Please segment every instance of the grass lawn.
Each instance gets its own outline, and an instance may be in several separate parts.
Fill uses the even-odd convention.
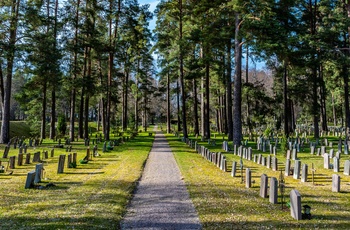
[[[204,229],[350,229],[350,176],[342,175],[344,160],[350,156],[342,155],[341,162],[341,173],[335,173],[331,170],[323,169],[323,160],[322,156],[310,155],[310,148],[306,148],[297,156],[301,161],[309,165],[309,182],[303,183],[290,176],[286,177],[285,199],[289,202],[289,194],[292,189],[297,189],[302,197],[302,205],[307,204],[311,206],[312,220],[298,220],[292,219],[289,208],[282,209],[281,203],[277,204],[271,204],[268,199],[259,196],[260,186],[260,178],[262,174],[279,179],[280,172],[275,172],[252,161],[244,160],[243,177],[248,166],[252,171],[252,175],[254,182],[252,188],[245,188],[245,183],[241,183],[240,170],[236,173],[236,177],[232,178],[230,172],[223,172],[218,168],[172,135],[168,135],[167,137],[188,188],[191,197],[199,215]],[[335,193],[331,191],[332,174],[338,174],[341,178],[341,193]],[[219,138],[215,147],[199,141],[199,145],[204,145],[216,152],[223,152]],[[228,160],[229,171],[234,160],[239,165],[240,157],[233,154],[225,154]],[[279,165],[279,170],[284,170],[285,159],[282,153],[278,153]],[[315,171],[315,186],[311,181],[311,163],[314,163]],[[261,153],[265,156],[270,154],[259,152],[253,146],[253,154]]]
[[[140,176],[153,142],[154,136],[149,136],[148,133],[141,133],[134,139],[124,143],[108,152],[102,154],[102,143],[98,148],[101,155],[86,164],[80,164],[79,160],[84,158],[86,154],[86,148],[83,141],[79,142],[74,142],[72,152],[77,152],[78,168],[65,168],[62,174],[57,174],[58,158],[59,154],[68,154],[65,149],[55,148],[55,156],[44,160],[44,179],[40,184],[44,186],[51,182],[57,186],[43,189],[24,189],[27,173],[35,169],[36,163],[21,166],[17,166],[17,159],[18,149],[11,148],[9,156],[16,156],[16,168],[0,174],[0,229],[118,229],[121,219],[136,183]],[[43,144],[35,149],[30,147],[27,152],[32,153],[38,151],[50,151],[57,142],[46,140]],[[0,158],[2,165],[7,166],[8,159]],[[5,146],[0,146],[1,158]],[[8,175],[9,171],[13,171],[12,175]],[[30,158],[33,159],[33,153]]]

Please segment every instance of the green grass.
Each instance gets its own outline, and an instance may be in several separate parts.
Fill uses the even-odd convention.
[[[154,137],[149,137],[148,133],[141,133],[136,138],[116,147],[110,152],[102,153],[102,144],[98,145],[101,156],[95,158],[87,164],[78,164],[76,168],[65,168],[63,174],[57,174],[58,158],[59,154],[67,154],[64,149],[55,149],[55,157],[44,160],[44,180],[39,184],[44,185],[50,182],[55,183],[55,187],[44,189],[24,189],[26,177],[28,172],[35,169],[35,163],[22,166],[16,166],[11,176],[7,172],[0,174],[0,223],[1,229],[118,229],[122,216],[131,197],[137,181],[142,173],[143,167],[151,148]],[[74,142],[72,152],[78,152],[78,163],[86,154],[86,148],[82,142]],[[27,151],[33,153],[37,151],[49,150],[49,155],[54,142],[47,140],[37,149],[31,148]],[[19,150],[12,147],[9,156],[17,156]],[[2,164],[6,166],[8,159],[2,159]],[[5,146],[1,146],[1,157]]]
[[[346,176],[341,173],[335,173],[331,170],[323,169],[323,158],[319,156],[311,155],[308,148],[305,148],[303,153],[299,153],[299,157],[302,162],[309,164],[309,182],[302,183],[291,176],[285,177],[286,185],[286,201],[289,201],[289,194],[292,189],[297,189],[300,193],[302,197],[302,205],[307,204],[311,206],[312,219],[298,221],[293,219],[290,214],[290,210],[286,208],[283,211],[280,203],[276,205],[269,203],[268,199],[261,198],[259,195],[260,185],[260,176],[265,173],[269,177],[274,177],[279,178],[280,172],[275,172],[251,161],[244,160],[244,168],[249,167],[252,171],[252,176],[255,181],[252,188],[245,188],[245,184],[241,182],[240,171],[237,172],[235,178],[231,177],[230,172],[224,172],[202,157],[172,135],[168,135],[167,137],[188,188],[191,197],[200,217],[204,229],[322,229],[348,229],[350,225],[349,215],[350,211],[350,176]],[[332,174],[339,174],[341,178],[341,193],[335,193],[331,191],[331,180]],[[239,164],[240,157],[230,154],[226,154],[228,161],[228,166],[232,165],[234,159]],[[210,146],[201,141],[200,144],[210,147],[213,151],[222,152],[218,137],[216,147]],[[314,163],[316,170],[314,186],[311,181],[311,163]],[[283,154],[279,152],[279,169],[284,169],[285,160]],[[342,155],[342,162],[350,157]],[[256,150],[253,149],[253,154],[261,153]],[[267,156],[268,152],[263,154]]]

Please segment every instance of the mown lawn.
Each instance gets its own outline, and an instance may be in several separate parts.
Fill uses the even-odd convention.
[[[44,186],[51,182],[56,186],[43,189],[24,189],[27,173],[35,168],[36,162],[28,165],[18,166],[16,157],[16,168],[0,174],[0,229],[118,229],[121,218],[132,195],[133,190],[140,176],[152,145],[154,136],[149,137],[147,133],[141,133],[134,139],[126,142],[106,153],[102,153],[102,142],[99,146],[100,157],[95,157],[87,164],[80,164],[79,160],[84,158],[87,152],[83,142],[74,142],[72,152],[78,152],[78,163],[77,168],[65,168],[62,174],[57,174],[58,158],[59,154],[68,154],[65,149],[55,148],[55,156],[44,160],[44,178],[40,185]],[[28,152],[33,153],[37,151],[50,151],[57,142],[46,140],[43,145],[36,148],[29,148]],[[17,156],[19,150],[12,147],[9,156]],[[7,166],[8,159],[1,158],[2,165]],[[0,153],[1,157],[5,146],[1,146]],[[12,175],[8,175],[12,171]]]
[[[285,195],[286,201],[289,201],[289,194],[292,189],[297,189],[302,197],[302,205],[307,204],[311,206],[312,220],[298,220],[292,219],[289,208],[282,209],[281,203],[276,205],[269,203],[268,199],[259,197],[260,185],[260,178],[262,174],[279,179],[280,172],[274,172],[266,167],[247,160],[243,160],[244,169],[243,176],[247,167],[251,169],[254,182],[252,188],[245,188],[245,183],[241,183],[240,169],[234,178],[227,172],[222,171],[172,135],[168,135],[167,137],[188,188],[191,197],[200,217],[204,229],[350,229],[350,176],[342,175],[344,158],[349,160],[349,156],[342,155],[341,164],[341,173],[335,173],[331,170],[323,169],[323,157],[311,155],[309,149],[305,148],[298,156],[301,161],[309,165],[309,182],[303,183],[291,176],[285,177],[286,184]],[[332,174],[338,174],[341,178],[341,193],[331,192]],[[199,145],[205,145],[214,151],[221,152],[221,142],[218,137],[217,146],[210,146],[206,143],[199,141]],[[233,161],[240,162],[240,157],[231,154],[227,154],[229,172]],[[284,170],[285,159],[282,153],[278,153],[279,163],[279,169]],[[315,185],[311,181],[311,163],[314,163],[315,171]],[[253,149],[253,154],[262,153]],[[270,153],[263,153],[264,157]]]

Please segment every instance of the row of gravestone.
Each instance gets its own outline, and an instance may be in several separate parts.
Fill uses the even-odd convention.
[[[31,159],[32,153],[28,153],[22,154],[24,153],[19,153],[17,157],[17,166],[21,166],[24,164],[31,164]],[[33,157],[32,162],[39,162],[43,161],[41,159],[42,156],[42,159],[48,159],[48,151],[43,151],[41,157],[41,152],[39,151],[33,153]],[[11,169],[15,169],[16,165],[16,156],[10,156],[9,159],[9,168]],[[51,152],[51,157],[55,156],[54,155],[54,149],[52,149]],[[3,158],[7,158],[7,156]]]
[[[221,170],[226,171],[226,158],[224,154],[220,153],[210,152],[210,150],[204,147],[199,145],[194,141],[187,138],[180,139],[187,144],[192,148],[193,148],[206,159],[214,164],[220,168]],[[268,186],[268,177],[266,174],[262,174],[260,182],[260,190],[259,195],[263,198],[269,198],[269,202],[273,204],[278,204],[278,189],[279,187],[277,178],[273,177],[270,178],[270,186]],[[296,190],[292,190],[290,194],[291,212],[291,216],[299,221],[302,217],[301,202],[301,198],[300,194]],[[245,188],[252,188],[252,172],[250,168],[245,168]],[[237,164],[234,160],[232,167],[231,174],[234,178]],[[241,175],[242,177],[243,164],[241,160]],[[294,194],[297,192],[297,196]]]

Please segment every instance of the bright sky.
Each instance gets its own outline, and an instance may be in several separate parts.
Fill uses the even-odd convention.
[[[155,10],[157,5],[160,1],[161,0],[138,0],[139,4],[141,5],[145,4],[149,4],[150,5],[149,9],[151,12],[155,12],[153,11]],[[156,19],[154,16],[153,18],[150,22],[150,28],[152,31],[155,27]]]

